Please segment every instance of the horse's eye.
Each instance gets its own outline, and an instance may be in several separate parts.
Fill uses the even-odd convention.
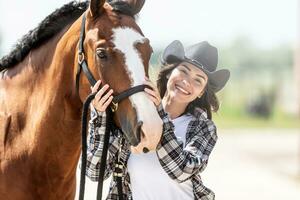
[[[97,48],[96,51],[97,56],[101,59],[106,59],[107,58],[107,54],[105,48]]]

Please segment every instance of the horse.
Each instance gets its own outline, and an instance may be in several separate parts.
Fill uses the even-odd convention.
[[[152,51],[149,41],[144,35],[135,20],[135,15],[141,10],[143,3],[136,0],[118,1],[92,0],[88,2],[72,2],[65,5],[51,14],[35,29],[31,31],[20,40],[10,54],[0,59],[0,193],[1,199],[9,200],[56,199],[74,199],[76,187],[76,169],[81,152],[80,115],[82,108],[82,103],[91,91],[89,82],[86,76],[80,75],[78,81],[78,91],[76,85],[76,77],[78,70],[78,63],[84,59],[87,63],[92,74],[97,80],[101,79],[103,84],[109,84],[116,95],[132,87],[143,84],[144,77],[148,75],[149,61]],[[158,143],[159,137],[153,124],[160,123],[156,108],[144,92],[139,92],[120,102],[113,118],[116,125],[120,127],[131,145],[136,146],[141,144],[150,146]],[[83,43],[85,54],[78,53],[78,48],[83,15],[86,15],[85,32],[85,39]]]

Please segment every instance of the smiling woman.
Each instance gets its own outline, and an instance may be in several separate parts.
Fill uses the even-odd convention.
[[[177,65],[171,73],[167,75],[167,76],[169,80],[167,83],[167,91],[166,89],[167,94],[164,95],[170,95],[170,97],[175,98],[176,95],[176,101],[180,102],[184,104],[188,104],[198,97],[201,98],[201,97],[205,90],[207,83],[208,79],[206,74],[200,69],[196,67],[192,64],[185,61]]]
[[[146,154],[134,154],[142,151],[143,147],[148,146],[147,142],[141,141],[138,147],[132,147],[124,138],[124,133],[118,128],[112,134],[110,140],[108,163],[106,167],[106,177],[113,173],[112,185],[107,199],[125,199],[144,200],[153,199],[176,200],[192,200],[196,199],[203,200],[211,200],[215,197],[214,192],[209,189],[202,183],[200,174],[207,165],[209,156],[214,147],[217,140],[216,128],[211,117],[211,111],[217,111],[219,105],[215,93],[221,90],[229,79],[229,70],[216,70],[218,59],[217,49],[206,42],[201,42],[189,47],[185,51],[180,41],[173,41],[164,51],[162,58],[163,65],[157,80],[157,87],[145,76],[144,83],[152,89],[145,89],[146,94],[156,107],[159,115],[163,122],[162,135],[158,144],[154,149]],[[104,90],[108,89],[107,85],[98,92],[99,99],[93,103],[89,132],[90,133],[87,174],[93,181],[97,181],[99,175],[100,157],[102,150],[101,145],[105,128],[105,115],[104,111],[110,101],[109,95],[102,95]],[[93,92],[97,91],[98,85],[93,88]],[[155,131],[155,124],[151,130]],[[120,181],[119,177],[124,177]]]

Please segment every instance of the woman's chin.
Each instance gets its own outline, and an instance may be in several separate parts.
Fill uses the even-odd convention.
[[[186,95],[178,94],[174,94],[172,97],[174,100],[175,101],[179,103],[185,104],[190,102],[190,97],[184,96]]]

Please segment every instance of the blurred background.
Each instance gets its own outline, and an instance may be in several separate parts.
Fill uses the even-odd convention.
[[[225,89],[218,93],[221,105],[220,109],[213,118],[217,125],[219,138],[216,147],[211,156],[209,164],[202,177],[205,185],[215,191],[217,199],[221,200],[238,199],[248,200],[253,199],[300,199],[300,31],[299,27],[300,15],[300,0],[249,0],[245,1],[235,0],[222,1],[218,0],[188,0],[184,1],[174,0],[148,0],[138,18],[138,22],[144,33],[150,40],[154,50],[151,60],[150,76],[154,81],[160,66],[159,57],[164,47],[174,40],[179,38],[186,46],[201,41],[206,40],[219,49],[219,68],[226,68],[231,70],[231,78]],[[22,1],[13,0],[9,1],[0,0],[0,57],[8,53],[11,48],[19,38],[30,30],[36,27],[38,23],[57,8],[70,1],[67,0],[45,1],[32,0]],[[91,183],[90,188],[95,187]]]

